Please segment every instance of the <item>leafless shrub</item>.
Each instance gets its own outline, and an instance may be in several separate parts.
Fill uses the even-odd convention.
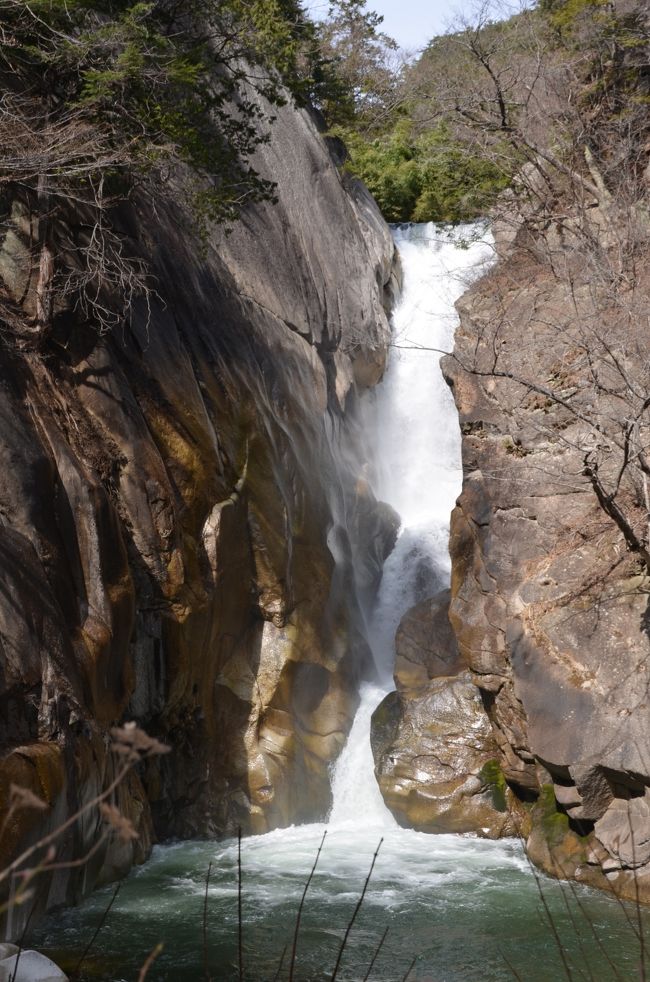
[[[650,254],[650,209],[648,178],[650,131],[644,94],[650,83],[641,54],[650,41],[647,11],[638,3],[621,13],[615,3],[602,13],[597,4],[565,35],[537,10],[524,10],[505,23],[496,23],[494,4],[486,0],[477,6],[474,18],[458,20],[449,36],[439,41],[449,72],[436,74],[436,45],[420,86],[431,89],[421,124],[437,118],[454,119],[462,138],[492,161],[516,161],[518,169],[511,190],[504,195],[493,212],[498,249],[510,251],[512,272],[499,268],[490,278],[491,296],[484,313],[472,310],[474,341],[471,347],[460,342],[454,357],[465,372],[499,385],[499,399],[506,412],[541,409],[526,416],[542,438],[577,455],[581,463],[573,483],[591,488],[595,501],[650,572],[650,376],[647,335],[650,318],[650,280],[645,272]],[[537,303],[531,306],[529,283],[552,273]],[[548,377],[539,377],[551,349],[557,366]]]

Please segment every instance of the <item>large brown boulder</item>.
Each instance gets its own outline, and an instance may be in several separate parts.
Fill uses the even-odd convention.
[[[494,838],[514,832],[509,810],[510,796],[496,759],[497,747],[478,690],[473,684],[459,654],[448,619],[449,591],[443,591],[435,597],[419,604],[404,615],[397,632],[395,680],[398,690],[386,696],[373,715],[371,740],[378,783],[386,804],[401,825],[427,832],[470,832]]]
[[[432,598],[423,601],[405,613],[401,620],[396,633],[395,642],[396,656],[394,676],[397,687],[401,690],[420,687],[436,677],[456,675],[466,666],[459,653],[454,633],[449,620],[450,591],[445,589]]]

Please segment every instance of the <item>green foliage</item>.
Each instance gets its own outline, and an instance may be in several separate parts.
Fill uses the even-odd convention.
[[[585,16],[592,17],[597,14],[607,16],[611,8],[609,0],[540,0],[539,9],[548,16],[550,22],[558,31],[571,30],[575,27],[577,20]]]
[[[541,158],[556,195],[561,195],[571,173],[593,180],[592,165],[612,194],[635,199],[644,193],[650,143],[647,107],[650,101],[649,31],[646,7],[640,0],[624,5],[602,0],[540,0],[537,9],[525,11],[505,21],[494,20],[485,5],[474,23],[459,21],[456,32],[432,40],[418,61],[403,71],[378,125],[370,128],[357,116],[346,122],[344,135],[352,153],[347,168],[364,180],[376,197],[386,218],[392,221],[462,221],[486,214],[517,174],[538,172]]]
[[[154,201],[166,196],[190,207],[196,233],[204,240],[212,222],[231,224],[249,202],[274,201],[275,185],[255,171],[253,155],[269,138],[276,108],[292,97],[305,103],[327,79],[314,25],[306,18],[300,0],[29,0],[0,0],[0,192],[6,201],[19,200],[30,216],[31,287],[19,294],[0,288],[0,319],[29,344],[44,344],[60,312],[74,310],[101,333],[124,321],[136,297],[150,292],[146,266],[130,254],[125,238],[114,229],[115,207],[135,190]],[[3,225],[12,228],[11,208]]]
[[[50,190],[64,197],[71,193],[69,169],[76,170],[77,191],[83,177],[92,183],[102,179],[131,183],[151,179],[154,185],[180,161],[192,168],[187,197],[201,202],[200,214],[218,220],[233,220],[244,201],[273,197],[273,188],[247,163],[258,145],[267,138],[264,122],[271,119],[259,97],[277,105],[286,99],[281,79],[302,99],[307,98],[312,84],[308,64],[299,64],[299,54],[311,27],[298,0],[188,0],[179,6],[158,0],[34,0],[29,6],[17,0],[0,0],[3,31],[0,35],[0,80],[17,98],[24,94],[41,133],[57,125],[75,127],[84,134],[82,158],[72,169],[65,160]],[[88,136],[95,133],[95,155]]]
[[[483,783],[489,787],[491,793],[493,806],[498,811],[503,813],[507,811],[507,802],[506,795],[507,787],[506,780],[498,760],[497,759],[488,760],[479,773],[479,778]]]
[[[394,131],[370,141],[352,130],[341,130],[340,134],[351,153],[345,169],[362,179],[376,199],[384,217],[391,222],[408,221],[414,209],[420,192],[420,176],[418,164],[414,157],[414,152],[404,134],[404,127],[397,127]]]
[[[381,31],[382,17],[366,8],[366,0],[330,0],[328,18],[318,27],[318,42],[324,64],[329,70],[330,88],[316,94],[321,107],[330,124],[351,126],[358,130],[371,128],[377,118],[383,118],[394,100],[399,83],[399,70],[390,61],[397,48],[397,42]]]
[[[340,131],[350,151],[350,159],[346,166],[349,171],[363,180],[375,197],[385,218],[391,222],[418,221],[460,222],[485,214],[497,195],[508,185],[511,175],[470,150],[454,139],[448,127],[444,123],[413,137],[411,123],[402,118],[388,134],[369,140],[351,130]]]
[[[545,784],[541,787],[539,797],[533,808],[533,820],[535,824],[540,826],[550,847],[558,847],[570,830],[568,815],[558,810],[553,784]]]

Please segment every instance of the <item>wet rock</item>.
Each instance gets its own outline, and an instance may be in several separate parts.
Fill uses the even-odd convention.
[[[629,838],[625,843],[617,837],[615,843],[609,841],[607,849],[594,834],[586,835],[577,832],[554,794],[552,784],[542,784],[539,796],[521,829],[526,841],[526,851],[531,861],[553,878],[572,879],[591,887],[612,892],[620,899],[647,904],[650,900],[650,880],[647,865],[630,868],[612,854],[621,844],[623,855],[631,853]],[[615,830],[622,816],[613,814],[610,830]],[[638,827],[637,836],[641,847],[646,834]],[[608,835],[606,822],[603,835]],[[648,821],[644,813],[641,821]]]
[[[417,605],[406,613],[399,624],[395,640],[396,653],[395,674],[396,684],[400,690],[417,687],[436,677],[456,675],[465,665],[459,654],[457,643],[449,619],[449,605],[451,594],[448,589]]]
[[[54,336],[43,351],[0,350],[0,823],[12,781],[43,797],[50,809],[10,825],[0,845],[0,860],[7,860],[96,796],[114,777],[109,730],[123,719],[133,719],[173,748],[164,758],[151,760],[121,788],[118,802],[140,834],[134,845],[110,837],[83,871],[72,868],[40,879],[44,904],[64,903],[144,859],[155,837],[223,834],[238,827],[260,832],[301,819],[324,817],[329,803],[329,766],[341,749],[355,706],[355,669],[367,656],[356,625],[363,591],[371,591],[395,532],[395,517],[364,488],[364,460],[351,419],[356,387],[376,383],[385,369],[389,333],[386,311],[395,284],[393,239],[371,198],[358,183],[345,186],[309,114],[285,105],[253,162],[261,175],[276,181],[278,204],[251,205],[229,234],[217,227],[207,243],[197,241],[194,218],[161,196],[154,215],[141,200],[125,204],[115,219],[132,255],[145,261],[158,287],[149,309],[136,303],[129,325],[101,337],[78,310],[61,311]],[[24,214],[15,206],[13,227],[0,247],[2,288],[19,291]],[[94,807],[80,818],[61,860],[84,854],[96,839],[99,817]],[[61,213],[56,220],[72,235],[80,216]],[[353,565],[361,554],[370,557],[358,583]],[[12,930],[19,934],[28,905],[15,913]]]
[[[513,825],[508,813],[505,783],[493,766],[498,752],[478,692],[466,671],[453,678],[434,679],[416,695],[411,689],[408,693],[392,693],[380,704],[373,717],[373,748],[378,782],[386,804],[401,825],[428,832],[470,832],[494,838],[513,832]]]
[[[492,837],[512,833],[513,826],[508,812],[509,794],[499,768],[495,764],[497,749],[480,696],[463,664],[448,619],[450,592],[446,590],[408,611],[401,620],[396,637],[397,657],[395,671],[397,691],[388,695],[373,714],[371,736],[376,775],[386,804],[400,824],[428,832],[471,832]]]
[[[383,564],[394,548],[400,526],[400,517],[390,504],[376,500],[366,480],[363,476],[357,483],[353,514],[351,518],[351,523],[354,529],[354,540],[362,546],[354,557],[355,575],[360,595],[367,600],[371,600],[374,596],[381,579]]]
[[[606,851],[595,849],[571,828],[568,817],[555,797],[552,784],[544,784],[533,807],[525,833],[527,854],[533,863],[553,877],[575,879],[598,888],[606,888],[607,881],[602,868],[602,859]]]

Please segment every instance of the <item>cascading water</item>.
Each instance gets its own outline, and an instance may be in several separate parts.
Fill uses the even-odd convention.
[[[360,689],[360,703],[347,741],[334,770],[332,785],[333,803],[329,818],[330,827],[336,829],[348,826],[353,829],[358,823],[359,815],[363,814],[365,827],[384,828],[394,827],[396,823],[383,801],[374,773],[374,765],[370,742],[371,715],[387,692],[388,688],[366,683]]]
[[[395,318],[395,348],[387,376],[367,406],[368,436],[376,466],[375,491],[401,514],[402,530],[396,547],[386,563],[375,607],[368,617],[368,631],[379,681],[364,684],[355,721],[333,776],[333,804],[326,841],[303,910],[294,977],[302,982],[328,980],[380,837],[384,840],[338,976],[348,982],[363,980],[385,926],[391,928],[370,975],[374,982],[403,978],[413,958],[418,957],[410,982],[470,982],[524,978],[529,982],[552,982],[565,977],[566,959],[573,959],[573,977],[638,979],[635,944],[629,928],[629,914],[608,897],[583,891],[579,908],[567,913],[567,902],[556,884],[544,886],[545,906],[541,910],[538,889],[517,840],[490,841],[452,835],[427,835],[398,827],[382,801],[375,779],[369,737],[371,712],[392,686],[393,638],[401,616],[413,604],[444,586],[450,573],[447,546],[449,514],[460,487],[459,430],[451,396],[440,374],[438,349],[449,350],[456,321],[452,303],[492,250],[487,236],[460,247],[478,229],[460,228],[453,233],[431,226],[416,226],[396,233],[404,269],[404,293]],[[148,976],[152,981],[195,982],[198,977],[237,980],[237,843],[189,842],[155,848],[152,860],[127,878],[85,965],[89,981],[134,979],[148,954],[161,940],[166,946]],[[252,837],[242,843],[244,976],[248,982],[287,979],[289,955],[279,971],[282,949],[291,950],[296,911],[326,825],[310,824]],[[31,941],[60,961],[67,947],[73,967],[104,913],[113,889],[98,890],[79,908],[50,916]],[[208,863],[211,868],[206,910],[208,942],[204,949],[202,929]],[[601,946],[583,947],[579,931],[589,936],[596,923]],[[548,913],[565,948],[563,957],[551,939]]]
[[[475,275],[493,256],[491,238],[476,226],[444,231],[431,224],[398,230],[395,237],[402,259],[404,278],[402,297],[394,315],[394,350],[386,377],[366,407],[365,424],[376,474],[373,482],[378,498],[394,506],[402,522],[397,544],[385,564],[377,599],[369,620],[368,633],[379,682],[361,686],[359,708],[347,742],[336,766],[332,783],[333,805],[329,820],[331,826],[356,822],[361,811],[365,824],[387,828],[396,824],[383,802],[376,783],[370,743],[371,716],[374,709],[393,687],[394,639],[400,619],[409,608],[447,586],[450,569],[448,542],[450,513],[461,487],[460,434],[454,402],[439,366],[441,352],[451,350],[456,322],[454,303],[467,286],[468,276]]]
[[[433,225],[419,225],[396,233],[404,271],[403,296],[394,316],[394,353],[386,379],[375,395],[374,418],[367,423],[377,472],[374,487],[379,498],[391,504],[401,517],[402,527],[397,546],[386,562],[373,619],[371,643],[380,675],[386,681],[391,680],[394,657],[394,637],[400,618],[410,607],[448,585],[450,566],[448,543],[450,515],[462,484],[460,431],[454,402],[439,365],[441,353],[451,351],[457,319],[454,303],[493,256],[492,238],[475,225],[443,231]]]

